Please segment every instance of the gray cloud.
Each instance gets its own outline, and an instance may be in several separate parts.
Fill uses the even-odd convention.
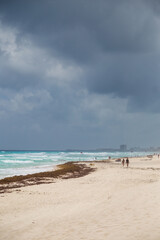
[[[85,60],[86,57],[92,57],[93,50],[109,52],[123,51],[146,51],[155,48],[155,43],[159,41],[157,39],[159,23],[153,13],[152,9],[148,7],[147,1],[121,1],[120,5],[118,1],[88,1],[75,1],[71,0],[67,1],[42,1],[20,1],[18,0],[13,2],[7,1],[1,3],[2,20],[3,20],[17,26],[21,30],[21,34],[31,34],[34,39],[40,44],[45,47],[49,47],[53,50],[53,54],[57,49],[57,54],[62,54],[63,56]]]
[[[160,90],[159,73],[159,65],[160,61],[159,56],[150,54],[134,55],[125,55],[116,55],[108,57],[108,59],[103,61],[103,64],[98,65],[96,69],[91,69],[89,72],[91,81],[88,81],[88,88],[92,91],[97,92],[101,94],[111,94],[114,96],[116,96],[129,99],[129,109],[136,111],[154,111],[159,112],[159,108],[158,104],[154,105],[158,101],[159,103]]]
[[[0,77],[0,88],[1,92],[0,107],[1,123],[6,130],[11,118],[18,123],[19,128],[15,128],[14,124],[10,124],[14,136],[16,132],[22,137],[25,133],[26,139],[21,147],[30,145],[30,137],[28,133],[35,139],[39,139],[36,146],[42,148],[51,142],[50,149],[53,145],[58,147],[63,137],[62,147],[76,147],[87,143],[89,147],[98,145],[114,143],[118,144],[126,141],[137,142],[131,138],[133,131],[128,131],[132,124],[138,124],[137,129],[141,129],[144,113],[148,116],[160,112],[159,104],[160,100],[159,66],[160,60],[160,42],[159,25],[160,21],[158,12],[159,6],[159,1],[136,0],[136,1],[127,0],[117,1],[105,0],[95,1],[85,0],[79,1],[75,0],[61,1],[41,0],[29,1],[17,0],[13,1],[3,0],[0,3],[0,62],[1,66]],[[71,141],[65,145],[69,133]],[[147,120],[143,133],[148,128]],[[57,139],[53,137],[56,133]],[[152,122],[156,121],[152,117]]]

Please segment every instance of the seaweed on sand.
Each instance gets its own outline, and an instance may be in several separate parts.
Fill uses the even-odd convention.
[[[0,193],[3,193],[10,189],[23,187],[25,186],[41,184],[48,183],[52,183],[53,181],[53,179],[60,178],[64,179],[81,177],[86,175],[93,171],[94,171],[94,169],[85,165],[86,164],[78,164],[73,162],[69,162],[64,164],[58,165],[58,169],[57,170],[44,172],[37,173],[25,175],[21,175],[17,176],[9,177],[2,179],[0,179]]]

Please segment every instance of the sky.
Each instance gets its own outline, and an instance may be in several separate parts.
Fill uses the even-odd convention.
[[[0,0],[0,149],[35,149],[39,150],[48,149],[92,149],[113,147],[118,148],[120,144],[125,144],[129,147],[138,146],[160,146],[160,8],[160,2],[155,0],[54,0]]]

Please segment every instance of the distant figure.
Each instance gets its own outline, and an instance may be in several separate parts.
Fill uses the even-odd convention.
[[[129,159],[127,157],[126,161],[127,169],[129,165]]]
[[[125,161],[123,158],[122,163],[122,164],[124,168]]]

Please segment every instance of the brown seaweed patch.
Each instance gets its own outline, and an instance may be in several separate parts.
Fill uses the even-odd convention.
[[[59,165],[57,170],[44,172],[37,173],[25,175],[22,175],[10,177],[5,178],[0,180],[0,193],[3,193],[9,190],[9,189],[18,188],[26,186],[42,184],[53,183],[53,180],[57,178],[67,179],[70,178],[76,178],[84,176],[95,170],[95,169],[92,168],[85,165],[87,164],[79,164],[71,162],[67,163]]]

